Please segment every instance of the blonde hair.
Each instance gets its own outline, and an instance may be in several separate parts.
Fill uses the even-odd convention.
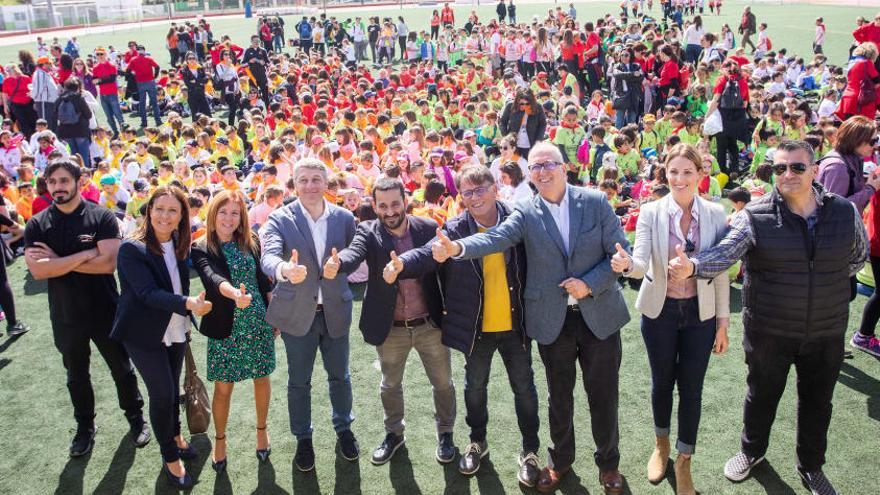
[[[859,45],[853,52],[853,56],[862,56],[869,60],[873,61],[877,58],[878,54],[878,49],[876,44],[872,42],[864,42]]]
[[[247,206],[241,193],[237,191],[222,190],[213,197],[208,206],[205,225],[206,231],[206,247],[213,255],[220,256],[221,252],[221,242],[216,233],[217,216],[221,208],[230,202],[236,203],[240,212],[240,222],[233,234],[233,240],[242,252],[257,255],[257,246],[249,223]]]

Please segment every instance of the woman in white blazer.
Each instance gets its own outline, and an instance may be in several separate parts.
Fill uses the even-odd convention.
[[[663,480],[670,451],[669,439],[674,387],[678,385],[679,395],[677,457],[675,467],[678,494],[695,494],[690,467],[700,420],[702,387],[711,353],[723,354],[728,347],[729,303],[729,282],[727,271],[711,280],[690,279],[677,283],[667,277],[667,267],[671,256],[689,256],[712,247],[723,238],[727,227],[725,211],[721,206],[698,197],[697,186],[703,175],[701,156],[693,146],[679,143],[667,154],[665,165],[665,174],[671,193],[663,198],[643,206],[637,224],[635,244],[632,257],[619,246],[612,260],[612,270],[631,278],[644,279],[636,303],[636,308],[642,313],[641,328],[652,373],[652,404],[656,438],[655,448],[648,464],[648,480],[655,484]]]

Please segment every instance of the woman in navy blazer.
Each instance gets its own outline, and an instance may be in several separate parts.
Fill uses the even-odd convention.
[[[190,488],[194,483],[180,460],[196,458],[196,452],[180,434],[179,407],[179,382],[188,336],[190,312],[199,316],[209,313],[212,306],[203,293],[196,297],[189,297],[189,282],[187,260],[190,244],[190,233],[188,203],[185,194],[176,187],[164,186],[158,188],[148,201],[144,223],[120,248],[117,261],[121,292],[111,336],[122,343],[147,387],[150,400],[150,420],[159,444],[164,463],[163,470],[169,483],[180,489]]]

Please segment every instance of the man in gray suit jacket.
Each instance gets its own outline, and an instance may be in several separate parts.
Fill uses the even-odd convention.
[[[538,143],[529,154],[530,179],[537,189],[538,195],[520,202],[513,213],[494,229],[453,242],[441,235],[432,247],[435,259],[442,262],[451,257],[467,259],[478,258],[524,243],[527,261],[526,287],[524,293],[527,334],[538,342],[540,354],[545,366],[548,385],[551,445],[547,467],[542,470],[537,487],[542,492],[554,491],[562,476],[569,471],[575,456],[573,413],[573,391],[576,381],[576,362],[580,362],[591,414],[593,436],[596,443],[595,459],[600,471],[600,480],[606,493],[615,494],[622,492],[623,484],[619,471],[618,394],[618,373],[621,357],[620,329],[630,318],[616,275],[610,268],[610,258],[616,252],[615,243],[628,246],[620,222],[602,193],[567,185],[562,156],[556,147],[546,143]]]
[[[262,249],[262,270],[277,281],[266,315],[267,321],[280,330],[286,349],[289,373],[288,390],[288,405],[291,430],[298,442],[294,461],[301,472],[314,469],[314,450],[312,444],[311,401],[311,377],[317,350],[320,349],[328,377],[333,426],[338,436],[340,451],[347,460],[356,460],[359,455],[359,447],[350,427],[352,420],[352,394],[349,370],[349,329],[351,321],[353,296],[345,277],[329,280],[322,277],[322,264],[351,242],[355,231],[354,216],[346,210],[330,204],[324,199],[327,183],[327,170],[323,163],[314,159],[302,159],[296,165],[293,174],[298,200],[273,212],[260,230]]]

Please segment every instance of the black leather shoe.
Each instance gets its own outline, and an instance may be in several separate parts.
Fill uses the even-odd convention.
[[[467,476],[475,474],[479,470],[481,463],[481,459],[488,454],[488,443],[484,441],[482,442],[473,442],[467,445],[459,461],[459,472]]]
[[[149,425],[142,421],[138,422],[132,422],[130,430],[130,439],[136,448],[141,448],[147,445],[151,439],[151,431]]]
[[[352,431],[350,430],[344,430],[338,434],[338,442],[341,455],[348,461],[356,461],[359,457],[359,444]]]
[[[375,465],[382,465],[388,462],[399,448],[405,444],[405,436],[401,435],[399,436],[393,433],[389,432],[383,441],[373,452],[371,458],[371,462]]]
[[[163,471],[169,484],[179,490],[187,490],[193,487],[194,483],[192,478],[186,471],[182,477],[178,477],[172,473],[171,473],[166,464],[163,464]]]
[[[190,460],[198,458],[198,453],[191,443],[188,443],[186,448],[182,449],[178,447],[178,454],[181,459],[186,460]]]
[[[534,487],[537,482],[540,475],[539,461],[536,454],[533,452],[529,452],[520,455],[519,460],[520,468],[517,475],[518,481],[523,485],[529,487]]]
[[[97,431],[96,427],[93,426],[89,428],[78,428],[78,429],[71,443],[69,453],[71,457],[79,457],[88,454],[92,449],[94,445],[94,439]]]
[[[22,322],[18,321],[13,325],[7,326],[7,333],[9,337],[13,337],[21,335],[29,331],[30,327]]]
[[[455,456],[456,450],[451,432],[450,432],[440,434],[440,435],[436,452],[436,458],[439,463],[446,464],[452,462]]]
[[[312,471],[314,469],[315,461],[315,454],[311,438],[307,438],[298,441],[294,461],[298,470],[302,472]]]
[[[259,461],[263,463],[268,461],[269,457],[271,453],[271,446],[268,446],[264,449],[256,449],[256,455]],[[259,428],[259,426],[256,430],[261,431],[266,429],[266,427]]]

